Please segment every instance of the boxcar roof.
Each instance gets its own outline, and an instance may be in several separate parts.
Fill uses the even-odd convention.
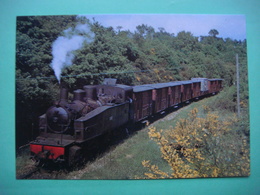
[[[189,80],[185,80],[187,81],[180,81],[181,84],[192,84],[193,82],[193,81]],[[194,81],[194,83],[195,82],[197,81]]]
[[[196,78],[191,78],[191,80],[208,80],[208,78],[203,78],[200,77]]]
[[[195,83],[201,83],[203,81],[201,80],[193,80],[190,82]]]
[[[136,86],[133,87],[134,91],[134,92],[138,92],[145,91],[153,89],[158,89],[168,87],[182,85],[182,82],[180,81],[172,81],[174,82],[161,83],[151,84],[147,84]]]
[[[144,85],[141,85],[137,86],[133,86],[133,92],[139,92],[146,91],[154,89],[154,88]]]
[[[178,84],[171,82],[167,82],[169,83],[163,83],[149,84],[144,85],[142,86],[147,86],[153,88],[153,89],[157,89],[173,86]]]
[[[179,81],[171,81],[173,82],[168,82],[169,86],[174,86],[181,85],[181,82]]]
[[[158,83],[154,84],[148,84],[144,86],[153,87],[151,88],[157,89],[162,88],[169,87],[169,84],[167,83]]]
[[[210,81],[211,81],[224,80],[222,79],[215,78],[211,79],[207,79]]]

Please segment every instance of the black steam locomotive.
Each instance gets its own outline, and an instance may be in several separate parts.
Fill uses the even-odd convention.
[[[180,105],[182,103],[208,95],[218,93],[222,88],[222,79],[193,78],[192,80],[134,86],[129,86],[116,84],[116,79],[105,79],[103,85],[87,85],[82,89],[78,89],[74,91],[74,97],[72,101],[68,101],[68,90],[61,88],[60,99],[53,106],[48,109],[46,113],[39,117],[39,126],[40,134],[36,139],[30,143],[30,149],[32,157],[38,162],[48,161],[51,160],[55,162],[65,162],[70,166],[81,160],[85,150],[91,146],[91,141],[100,136],[110,132],[119,127],[141,121],[151,116],[161,112],[168,108]]]

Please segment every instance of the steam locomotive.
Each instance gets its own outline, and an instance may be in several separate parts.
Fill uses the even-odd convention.
[[[180,81],[164,83],[150,84],[135,86],[129,86],[116,83],[116,79],[109,78],[104,80],[104,83],[100,85],[87,85],[80,89],[74,91],[73,101],[68,99],[68,89],[61,88],[60,99],[42,115],[39,118],[39,135],[35,140],[30,143],[30,149],[32,157],[36,162],[54,161],[55,162],[64,162],[68,165],[71,166],[80,161],[83,157],[84,151],[90,147],[94,139],[125,125],[134,124],[144,120],[171,107],[175,107],[183,103],[209,95],[217,93],[222,89],[222,79],[193,78],[187,81]]]

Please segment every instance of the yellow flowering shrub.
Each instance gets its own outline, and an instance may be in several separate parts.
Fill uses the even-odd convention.
[[[174,128],[159,131],[153,126],[149,127],[149,137],[159,145],[162,157],[171,166],[171,173],[167,173],[160,170],[157,165],[152,165],[149,160],[143,160],[142,165],[148,169],[150,173],[145,173],[145,177],[150,179],[171,178],[183,178],[206,177],[242,176],[248,176],[250,171],[249,150],[246,139],[241,139],[241,135],[237,135],[235,131],[231,128],[239,121],[235,115],[221,119],[217,113],[210,112],[210,110],[207,106],[203,106],[202,116],[199,116],[199,112],[197,108],[192,109],[187,118],[179,120]]]

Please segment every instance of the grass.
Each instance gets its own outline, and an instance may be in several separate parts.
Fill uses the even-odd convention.
[[[150,140],[147,133],[148,130],[146,128],[138,132],[128,139],[119,145],[113,148],[107,153],[103,156],[99,158],[94,162],[87,165],[85,170],[80,179],[134,179],[138,176],[142,176],[146,169],[142,166],[141,162],[145,159],[149,159],[165,167],[170,168],[166,162],[159,158],[160,154],[159,147],[158,149],[157,144]],[[76,172],[73,174],[77,174]]]
[[[34,166],[34,162],[31,160],[30,159],[30,155],[29,155],[30,153],[29,146],[25,147],[24,148],[19,150],[19,153],[16,158],[16,175],[18,179],[21,176],[25,174],[29,171],[35,168]]]

